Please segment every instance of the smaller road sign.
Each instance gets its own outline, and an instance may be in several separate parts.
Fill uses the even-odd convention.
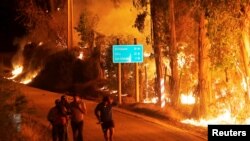
[[[112,51],[113,53],[113,63],[142,63],[143,61],[143,45],[139,45],[139,44],[137,45],[113,45]]]

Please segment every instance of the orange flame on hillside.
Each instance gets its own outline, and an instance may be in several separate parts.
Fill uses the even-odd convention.
[[[29,84],[31,81],[32,83],[32,81],[39,73],[39,71],[34,71],[36,72],[30,73],[25,77],[25,78],[20,81],[20,83],[25,84]]]
[[[24,84],[28,84],[39,74],[40,70],[39,68],[37,71],[30,72],[23,77],[25,78],[21,78],[20,83]],[[12,79],[10,80],[16,81],[15,78],[16,78],[23,73],[23,69],[24,69],[22,65],[14,65],[14,68],[11,73],[13,75],[10,77],[6,79]]]
[[[19,65],[14,66],[14,69],[12,71],[12,76],[7,79],[13,79],[20,75],[21,74],[23,70],[23,66]]]
[[[245,119],[247,120],[241,121],[241,122],[236,119],[236,117],[232,116],[230,110],[225,110],[224,113],[221,114],[216,117],[212,118],[206,120],[206,119],[195,120],[193,119],[186,119],[181,121],[182,123],[191,124],[197,126],[207,127],[207,125],[212,124],[250,124],[250,118]]]
[[[246,110],[242,113],[238,112],[241,111],[246,105],[247,107],[246,103],[243,102],[242,99],[237,99],[244,95],[244,94],[242,95],[234,95],[235,97],[229,101],[227,102],[231,103],[231,106],[227,107],[220,107],[220,110],[222,110],[219,115],[206,119],[201,119],[197,120],[193,119],[186,119],[181,121],[182,123],[191,124],[197,126],[207,127],[207,125],[212,124],[250,124],[250,119],[249,114]],[[221,96],[217,96],[216,99],[222,98],[223,97],[227,97],[227,93],[225,89],[221,89],[222,97]],[[247,87],[246,89],[247,84],[245,80],[243,79],[241,83],[241,85],[242,89],[246,92]],[[231,92],[235,93],[239,93],[236,91],[235,92],[235,88],[231,88],[234,90]],[[233,114],[235,113],[236,110],[237,112],[237,114]],[[223,105],[221,102],[220,105]]]
[[[152,103],[156,104],[158,101],[158,97],[155,97],[151,98],[147,98],[143,100],[143,103]]]
[[[187,105],[191,105],[195,104],[195,98],[193,94],[191,93],[187,93],[189,94],[181,94],[180,100],[181,98],[181,103]]]

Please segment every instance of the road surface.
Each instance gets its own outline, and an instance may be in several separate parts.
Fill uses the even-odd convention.
[[[114,140],[117,141],[203,141],[207,140],[206,137],[202,138],[193,135],[184,130],[179,129],[171,126],[168,127],[146,121],[140,118],[124,113],[118,111],[114,109],[113,113],[114,117],[115,125],[115,129]],[[55,99],[60,97],[62,95],[34,88],[27,87],[23,85],[20,90],[25,94],[29,101],[36,110],[36,118],[41,120],[38,121],[43,123],[49,125],[46,119],[47,112],[49,111],[49,108],[53,106]],[[85,141],[104,141],[103,136],[100,125],[98,124],[96,119],[94,115],[94,110],[96,103],[91,101],[85,100],[88,112],[85,118],[84,135]],[[71,128],[69,128],[70,134],[70,141],[72,141]]]

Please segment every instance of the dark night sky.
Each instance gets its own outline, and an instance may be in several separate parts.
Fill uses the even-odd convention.
[[[13,41],[16,37],[20,37],[24,34],[24,30],[20,24],[16,21],[15,20],[17,14],[16,11],[16,0],[1,0],[0,5],[0,20],[1,18],[0,25],[0,52],[10,52],[15,51],[17,47],[15,46],[13,46]]]

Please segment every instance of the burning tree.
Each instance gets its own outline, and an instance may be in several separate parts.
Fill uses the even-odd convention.
[[[245,35],[246,21],[249,21],[246,15],[249,3],[248,1],[210,1],[200,1],[200,6],[199,35],[199,50],[199,59],[199,87],[198,91],[199,105],[199,116],[209,119],[217,119],[215,120],[207,120],[208,123],[216,123],[217,120],[226,119],[231,123],[246,123],[249,115],[247,100],[248,102],[248,68],[246,64],[248,64],[247,49],[249,48],[244,40]]]
[[[154,41],[155,45],[159,41],[163,46],[154,46],[156,61],[157,77],[161,77],[165,74],[162,71],[162,64],[161,60],[164,60],[168,57],[171,58],[171,46],[174,46],[174,32],[176,32],[176,44],[178,48],[176,52],[178,64],[178,69],[173,72],[178,74],[180,85],[180,90],[178,94],[182,97],[183,93],[188,93],[189,89],[191,89],[191,95],[195,96],[195,104],[193,114],[201,118],[206,118],[215,117],[224,113],[228,110],[238,117],[245,108],[243,108],[244,103],[248,101],[249,73],[248,63],[249,59],[249,1],[220,1],[206,0],[204,1],[175,1],[175,5],[178,9],[175,13],[175,22],[172,15],[155,15],[151,13],[153,28],[152,30],[155,35],[162,34],[169,35],[171,34],[173,38],[170,40],[169,36],[154,36]],[[135,26],[140,30],[143,30],[145,19],[145,12],[141,12],[137,17]],[[167,23],[164,24],[164,20],[169,19],[172,17],[172,22],[168,24],[176,24],[176,31],[172,30],[164,30],[164,27],[166,27]],[[236,105],[232,104],[236,102],[243,103],[239,105],[243,110],[240,112],[235,112]],[[159,51],[165,45],[167,46],[166,52],[167,56],[166,58],[159,56],[166,55]],[[145,6],[145,1],[140,0],[133,3],[136,5]],[[169,7],[173,4],[169,3],[162,11],[173,10]],[[154,12],[154,1],[150,1],[151,11]],[[184,55],[183,60],[184,65],[181,65],[179,56]],[[230,105],[224,104],[225,100],[231,103]],[[164,38],[165,42],[160,42],[162,38]],[[158,22],[153,22],[155,17]],[[160,84],[160,78],[156,81]],[[158,5],[157,10],[161,9]],[[173,65],[170,69],[173,71]],[[174,59],[170,59],[171,63]],[[159,86],[157,90],[161,90]],[[217,106],[217,110],[213,109]],[[181,77],[185,75],[188,77]],[[173,85],[170,86],[174,89]]]

